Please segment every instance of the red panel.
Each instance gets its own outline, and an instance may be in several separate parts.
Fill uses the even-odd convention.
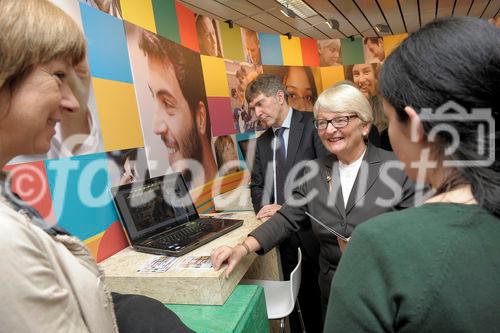
[[[100,262],[113,255],[125,248],[129,246],[129,244],[125,234],[119,221],[116,221],[108,227],[100,241],[96,259],[97,262]]]
[[[301,44],[303,64],[305,66],[320,66],[319,57],[317,46],[317,42],[315,39],[307,38],[300,38]]]
[[[199,46],[197,32],[196,30],[195,17],[194,13],[187,8],[176,1],[176,10],[178,22],[179,32],[181,43],[182,45],[195,51],[199,52]]]
[[[210,118],[212,133],[212,137],[215,137],[224,135],[235,134],[236,132],[233,119],[233,114],[231,110],[231,105],[229,97],[207,97],[208,103],[208,107]]]
[[[25,201],[33,207],[39,212],[46,222],[53,224],[56,224],[56,218],[53,210],[52,199],[50,193],[50,188],[48,183],[44,161],[38,161],[36,162],[24,163],[7,166],[3,169],[10,172],[12,190],[20,196]]]

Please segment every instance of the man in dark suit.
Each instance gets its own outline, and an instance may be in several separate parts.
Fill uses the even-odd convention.
[[[286,89],[279,76],[271,74],[262,74],[249,84],[246,90],[246,98],[250,109],[254,109],[257,117],[268,129],[258,138],[250,188],[253,205],[257,217],[264,221],[273,215],[285,201],[285,193],[291,193],[290,189],[285,190],[285,184],[289,185],[293,180],[302,175],[303,171],[300,167],[300,162],[313,160],[319,157],[326,156],[328,152],[321,142],[313,125],[313,113],[303,112],[293,109],[288,105]],[[317,279],[319,266],[318,265],[319,245],[310,228],[304,228],[296,233],[292,233],[279,247],[284,278],[288,279],[290,274],[297,262],[297,247],[301,248],[303,255],[302,281],[299,296],[299,301],[307,332],[318,332],[322,330],[321,319],[320,294]],[[292,314],[291,321],[292,332],[300,330],[299,318]]]

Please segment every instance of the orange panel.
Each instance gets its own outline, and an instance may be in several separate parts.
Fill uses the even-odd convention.
[[[129,246],[127,238],[119,221],[116,221],[110,225],[104,233],[100,241],[96,258],[96,262],[100,262]]]
[[[88,239],[87,239],[83,242],[84,244],[87,248],[94,259],[98,258],[97,257],[100,242],[102,238],[103,233],[100,233],[96,235]]]
[[[317,42],[315,39],[309,38],[300,38],[302,54],[303,64],[305,66],[320,66],[319,57],[317,46]]]
[[[177,2],[176,3],[176,11],[177,15],[180,38],[182,45],[191,49],[195,51],[199,52],[199,46],[196,28],[195,21],[195,17],[194,13],[184,6]]]

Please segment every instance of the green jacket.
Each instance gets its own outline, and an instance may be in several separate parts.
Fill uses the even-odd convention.
[[[341,260],[332,284],[324,332],[500,332],[500,219],[475,205],[432,203],[398,212],[383,214],[357,227]]]

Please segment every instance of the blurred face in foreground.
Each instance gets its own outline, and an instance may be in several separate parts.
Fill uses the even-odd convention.
[[[66,112],[78,112],[80,106],[68,83],[68,75],[74,75],[72,66],[67,62],[61,59],[57,59],[37,66],[23,79],[12,92],[5,88],[0,91],[0,130],[2,159],[9,158],[23,154],[45,154],[50,148],[51,139],[56,134],[55,125],[61,121],[62,114]]]

